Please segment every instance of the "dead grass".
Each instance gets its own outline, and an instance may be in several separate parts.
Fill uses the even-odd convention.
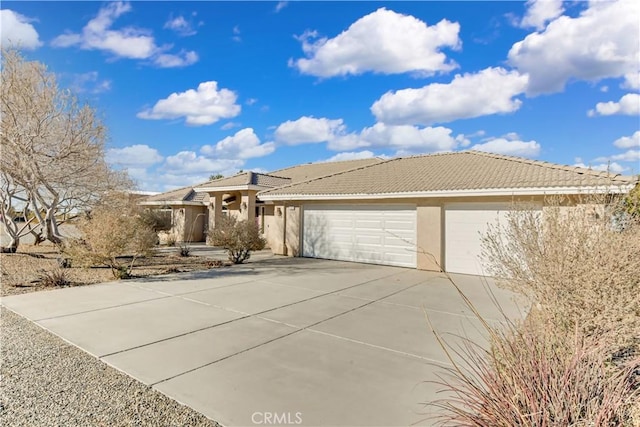
[[[453,368],[447,369],[439,385],[451,396],[434,404],[445,412],[438,420],[445,426],[502,427],[522,426],[531,427],[592,427],[636,427],[640,421],[637,417],[637,403],[640,398],[640,357],[631,358],[618,365],[612,363],[606,342],[602,344],[580,335],[568,340],[554,331],[539,327],[533,321],[520,325],[512,324],[505,329],[489,328],[491,339],[491,350],[484,350],[467,341],[463,348],[447,350],[456,352],[465,362],[457,362],[452,358]]]
[[[19,252],[15,254],[0,254],[0,261],[1,283],[0,295],[5,296],[25,293],[55,288],[42,281],[43,276],[49,275],[59,270],[58,260],[61,256],[54,246],[47,244],[37,246],[22,244],[19,248]],[[192,255],[188,257],[182,257],[174,251],[170,253],[158,253],[152,256],[139,258],[132,271],[132,277],[143,277],[166,274],[204,270],[223,267],[229,264],[210,257]],[[111,281],[115,280],[110,268],[106,267],[85,268],[73,266],[63,270],[71,286],[80,286]]]

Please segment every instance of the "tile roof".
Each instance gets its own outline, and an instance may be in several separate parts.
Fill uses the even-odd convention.
[[[383,160],[376,158],[336,162],[312,163],[294,166],[267,173],[247,172],[240,173],[233,176],[218,179],[206,182],[195,186],[196,191],[200,188],[220,188],[251,185],[255,185],[267,187],[278,187],[289,184],[319,177],[329,175],[364,166],[382,162]]]
[[[240,187],[250,185],[256,185],[266,187],[277,187],[291,183],[290,178],[275,176],[268,174],[258,173],[249,171],[240,173],[233,176],[218,179],[206,182],[195,186],[196,190],[200,188],[215,188]]]
[[[269,174],[262,174],[254,173],[252,179],[252,184],[262,186],[273,187],[277,187],[289,184],[292,182],[290,178],[276,176]]]
[[[509,156],[499,155],[475,151],[464,151],[393,159],[376,164],[364,165],[360,168],[260,192],[258,196],[315,195],[358,195],[467,190],[601,186],[630,184],[637,181],[635,178],[616,175],[584,168],[573,167]]]
[[[268,173],[272,175],[286,178],[290,178],[292,183],[295,183],[338,173],[358,168],[383,162],[383,160],[378,158],[363,159],[346,161],[331,162],[311,163],[293,166]]]
[[[194,191],[192,187],[183,187],[166,192],[149,196],[140,201],[145,202],[150,202],[187,201],[188,198],[193,196]]]
[[[176,202],[190,202],[207,204],[209,200],[209,193],[199,193],[194,191],[193,187],[184,187],[181,188],[162,193],[149,196],[143,198],[138,202],[145,204],[150,204],[154,205],[163,204],[176,204]]]

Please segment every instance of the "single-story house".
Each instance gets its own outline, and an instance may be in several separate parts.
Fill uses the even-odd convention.
[[[638,178],[515,157],[474,151],[466,151],[389,159],[374,159],[301,165],[264,174],[249,172],[150,197],[143,203],[181,211],[176,228],[184,239],[203,239],[207,231],[225,214],[257,222],[274,254],[311,257],[400,266],[421,269],[473,274],[483,273],[479,257],[481,252],[481,234],[485,232],[488,224],[505,215],[514,202],[526,202],[529,209],[544,211],[545,196],[566,195],[568,207],[581,205],[581,195],[609,192],[627,193],[638,183]]]
[[[164,210],[172,219],[173,226],[170,234],[176,242],[198,242],[206,240],[207,231],[215,226],[215,220],[223,215],[230,215],[241,219],[258,220],[265,235],[270,231],[275,234],[267,217],[272,216],[275,210],[273,204],[266,204],[256,197],[259,191],[304,181],[368,165],[379,163],[384,160],[376,158],[367,159],[339,162],[303,164],[275,171],[268,174],[249,172],[241,172],[234,176],[217,179],[194,186],[185,187],[150,196],[141,201],[140,205],[151,208]],[[267,227],[263,226],[267,222]]]

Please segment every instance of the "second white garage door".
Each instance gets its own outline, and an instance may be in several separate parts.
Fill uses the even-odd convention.
[[[408,267],[416,268],[416,206],[400,205],[369,206],[353,205],[305,205],[303,217],[303,256],[310,257]]]
[[[490,224],[494,225],[498,223],[506,224],[507,215],[512,205],[508,203],[453,203],[445,206],[445,271],[452,273],[460,273],[478,275],[485,275],[489,273],[482,259],[482,238],[487,232]],[[532,206],[527,209],[541,210],[541,206]]]

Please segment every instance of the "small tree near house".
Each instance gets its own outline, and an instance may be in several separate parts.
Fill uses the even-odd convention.
[[[266,241],[261,235],[259,227],[255,223],[244,220],[240,221],[232,217],[224,217],[214,229],[209,231],[209,238],[213,245],[222,247],[226,249],[228,254],[229,260],[235,264],[239,264],[249,259],[252,251],[265,249]]]
[[[135,263],[138,258],[152,254],[153,250],[157,241],[157,234],[134,207],[124,201],[113,199],[98,206],[77,225],[82,234],[82,238],[67,242],[63,252],[72,259],[74,264],[86,267],[104,266],[109,267],[116,278],[126,278],[130,277]]]

